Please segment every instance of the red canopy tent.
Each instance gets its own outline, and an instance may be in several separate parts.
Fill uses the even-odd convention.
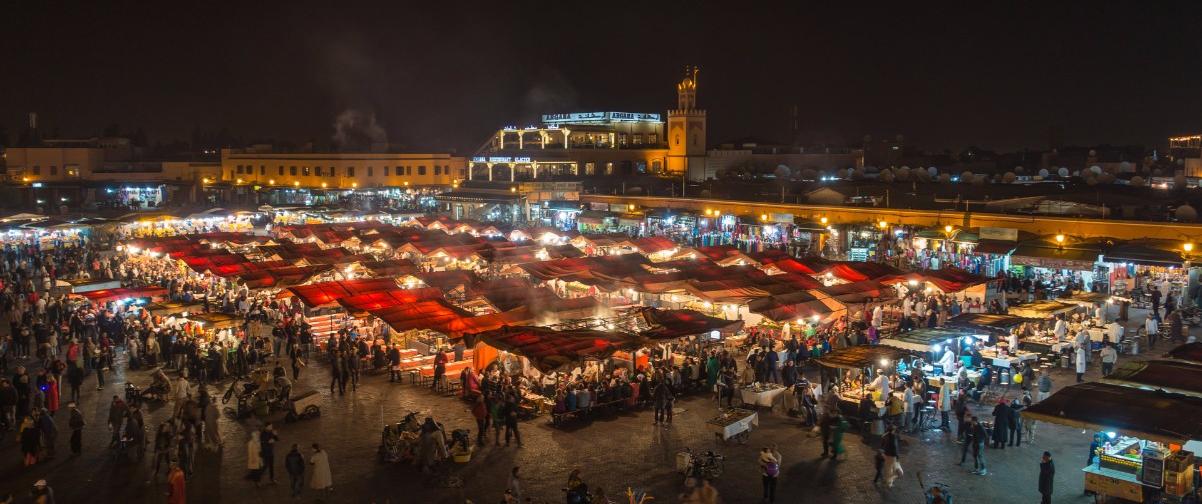
[[[81,295],[94,302],[99,303],[105,303],[111,301],[126,299],[132,299],[149,298],[154,301],[164,299],[168,294],[167,288],[153,286],[151,287],[103,289],[82,293]]]
[[[652,340],[671,339],[694,335],[708,334],[715,330],[728,335],[736,333],[745,323],[741,320],[727,320],[708,316],[693,310],[661,310],[653,308],[645,308],[639,313],[650,328],[641,332],[641,335]]]
[[[350,313],[361,313],[421,301],[443,299],[443,294],[439,289],[426,287],[428,288],[390,290],[373,292],[337,299],[338,303]]]
[[[466,341],[470,347],[480,343],[525,357],[538,369],[545,373],[588,359],[598,359],[605,358],[620,350],[632,350],[643,346],[645,342],[641,337],[626,333],[589,330],[556,331],[552,329],[541,327],[519,326],[515,327],[507,326],[468,337]]]
[[[312,307],[326,305],[336,302],[340,299],[368,293],[391,290],[400,290],[393,278],[373,278],[325,282],[291,287],[287,288],[292,294],[297,296],[307,306]]]

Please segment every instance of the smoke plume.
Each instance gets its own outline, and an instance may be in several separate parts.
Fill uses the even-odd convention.
[[[373,144],[382,144],[387,142],[387,135],[384,129],[377,121],[374,113],[366,113],[357,109],[346,109],[337,116],[333,125],[334,129],[332,140],[335,146],[341,150],[369,150]]]

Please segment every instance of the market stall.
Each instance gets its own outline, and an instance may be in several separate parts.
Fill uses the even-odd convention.
[[[880,387],[874,385],[880,377],[875,370],[883,371],[886,380],[896,384],[903,376],[908,377],[910,368],[923,365],[916,352],[883,345],[861,345],[835,350],[815,360],[820,366],[820,379],[824,390],[831,390],[838,395],[840,412],[857,419],[862,416],[861,405],[865,397],[869,397],[873,402],[873,415],[878,418],[884,417],[886,412],[886,398],[881,396]],[[901,387],[891,387],[891,394],[901,400]]]
[[[1083,469],[1086,490],[1103,497],[1115,497],[1132,502],[1145,502],[1157,494],[1179,498],[1193,491],[1195,467],[1194,454],[1181,448],[1188,442],[1202,439],[1202,398],[1160,390],[1149,390],[1147,384],[1129,382],[1123,385],[1107,383],[1085,383],[1064,388],[1046,399],[1021,411],[1024,419],[1060,424],[1093,432],[1093,444],[1097,450]]]

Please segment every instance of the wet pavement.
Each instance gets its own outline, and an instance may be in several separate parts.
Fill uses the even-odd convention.
[[[788,415],[761,409],[759,424],[746,444],[720,442],[704,422],[716,412],[715,404],[702,394],[679,400],[673,425],[666,427],[652,425],[652,411],[637,411],[557,429],[544,416],[520,424],[524,447],[484,447],[466,464],[447,463],[441,473],[421,475],[411,465],[377,463],[376,452],[383,424],[399,421],[409,410],[430,413],[449,430],[476,427],[465,402],[415,385],[390,384],[386,373],[364,375],[357,391],[348,390],[345,396],[330,393],[328,371],[316,361],[303,371],[295,391],[319,390],[322,416],[285,424],[281,413],[272,415],[280,437],[275,460],[277,484],[258,486],[245,479],[247,433],[260,422],[221,419],[221,433],[226,445],[218,452],[198,450],[196,472],[187,484],[189,502],[324,502],[461,503],[470,498],[475,504],[500,502],[511,466],[520,465],[526,492],[536,502],[564,502],[561,489],[571,468],[580,468],[591,487],[604,489],[612,498],[629,486],[645,489],[660,502],[675,502],[684,485],[675,470],[675,456],[680,449],[715,450],[726,457],[725,470],[716,484],[724,503],[760,502],[761,482],[756,461],[760,447],[777,444],[783,456],[777,502],[922,502],[919,480],[949,484],[957,503],[1038,502],[1036,486],[1040,454],[1047,449],[1057,462],[1054,503],[1092,502],[1082,495],[1082,472],[1089,442],[1088,432],[1044,423],[1036,426],[1035,441],[1016,448],[986,451],[990,474],[981,477],[971,473],[971,454],[966,467],[957,467],[961,447],[950,434],[931,432],[903,436],[901,458],[906,474],[890,489],[873,483],[873,456],[878,439],[851,431],[846,438],[847,457],[838,461],[822,458],[819,438]],[[165,503],[165,477],[151,478],[152,453],[141,463],[116,460],[108,448],[107,411],[113,394],[122,394],[126,378],[144,387],[150,380],[146,370],[111,375],[104,390],[96,391],[93,374],[86,380],[80,407],[87,421],[82,457],[69,457],[66,401],[58,416],[58,458],[24,469],[14,433],[6,433],[0,440],[0,492],[14,492],[22,503],[35,480],[47,479],[60,503],[94,502]],[[306,488],[299,498],[291,499],[282,460],[292,443],[300,444],[307,457],[312,442],[318,442],[329,451],[335,490],[324,495]],[[148,431],[170,416],[170,406],[152,407],[146,414]],[[1058,369],[1052,375],[1058,388],[1073,382],[1072,370]],[[227,384],[209,386],[210,393],[219,397]],[[1095,362],[1086,379],[1097,379],[1099,370]]]

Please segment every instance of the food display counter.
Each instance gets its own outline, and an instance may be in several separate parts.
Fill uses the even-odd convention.
[[[1084,468],[1086,490],[1105,497],[1113,497],[1134,502],[1143,502],[1147,492],[1156,492],[1171,496],[1182,497],[1193,490],[1194,458],[1191,452],[1179,449],[1175,452],[1161,444],[1124,436],[1106,443],[1098,449],[1097,462]]]
[[[740,389],[740,396],[744,404],[749,405],[771,407],[782,400],[782,395],[787,389],[781,385],[772,383],[754,383]]]
[[[980,350],[980,354],[983,359],[992,366],[1004,368],[1017,368],[1020,363],[1026,361],[1034,361],[1038,360],[1038,354],[1032,352],[1020,350],[1016,351],[1007,351],[1001,354],[998,350],[998,347],[988,347]]]
[[[753,427],[758,426],[758,413],[751,410],[736,408],[731,408],[725,410],[717,416],[707,421],[707,425],[724,441],[737,437],[746,437]]]

